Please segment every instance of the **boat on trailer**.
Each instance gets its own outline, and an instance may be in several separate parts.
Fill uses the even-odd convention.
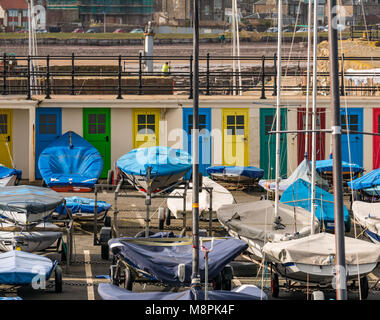
[[[335,235],[323,232],[307,236],[303,238],[280,242],[269,242],[264,245],[263,250],[267,259],[273,267],[275,272],[288,280],[292,280],[305,285],[316,285],[320,287],[330,287],[334,283],[335,257],[336,253],[335,244]],[[344,237],[347,280],[361,283],[361,296],[364,300],[368,295],[368,281],[366,276],[374,270],[380,261],[380,251],[377,245],[369,242],[349,237]],[[278,296],[278,278],[272,274],[272,293],[275,297]]]
[[[257,182],[261,178],[262,178],[264,174],[264,170],[253,166],[211,166],[206,169],[207,172],[213,180],[220,181],[228,183],[234,183],[246,185],[252,185]]]
[[[202,184],[203,186],[202,190],[199,194],[199,209],[200,215],[206,216],[209,211],[211,205],[212,207],[212,212],[216,212],[221,206],[228,204],[233,204],[235,200],[232,194],[224,187],[213,180],[207,177],[202,177]],[[183,199],[179,198],[169,198],[167,200],[167,206],[170,211],[176,219],[178,215],[184,212],[184,203]],[[189,188],[186,192],[186,212],[192,212],[192,195],[191,182]],[[174,189],[170,194],[170,196],[182,196],[185,190],[183,189]],[[207,190],[204,188],[213,188]],[[212,195],[209,195],[211,191]],[[212,198],[212,204],[210,201]]]
[[[280,242],[300,238],[310,235],[311,231],[310,220],[311,222],[311,216],[310,212],[303,208],[297,208],[279,202],[278,213],[277,217],[275,214],[275,205],[273,201],[267,200],[260,201],[227,205],[222,206],[217,212],[217,216],[219,221],[228,233],[233,237],[246,241],[249,246],[248,251],[252,253],[257,259],[263,259],[263,247],[267,241]],[[315,217],[313,227],[315,231],[319,229],[319,221]]]
[[[103,160],[101,155],[95,147],[79,135],[72,131],[68,131],[50,144],[42,151],[38,160],[38,166],[44,182],[49,188],[59,192],[91,192],[93,187],[97,182],[103,169]]]
[[[174,149],[169,147],[155,146],[154,147],[134,149],[121,157],[116,161],[116,165],[121,175],[121,179],[125,179],[138,190],[144,193],[149,193],[148,186],[151,193],[161,192],[178,183],[192,167],[192,159],[190,154],[180,149]]]

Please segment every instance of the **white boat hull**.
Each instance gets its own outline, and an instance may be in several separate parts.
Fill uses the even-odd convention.
[[[220,207],[226,204],[233,204],[235,201],[233,195],[225,188],[216,182],[209,178],[203,176],[203,187],[212,187],[212,212],[216,212]],[[183,197],[184,191],[183,189],[176,189],[169,195],[181,197],[183,198],[168,198],[167,201],[167,206],[170,211],[175,218],[179,218],[177,217],[184,212],[184,202]],[[209,212],[210,204],[210,196],[209,192],[203,189],[199,196],[199,210],[200,214],[204,214],[207,218],[208,217],[207,213]],[[192,189],[188,189],[186,195],[186,212],[188,213],[192,211]]]
[[[15,185],[17,180],[17,176],[15,175],[14,175],[0,179],[0,187],[11,186]]]

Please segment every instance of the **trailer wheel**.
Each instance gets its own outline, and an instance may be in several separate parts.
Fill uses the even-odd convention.
[[[132,291],[133,285],[133,280],[134,280],[131,273],[130,269],[127,266],[124,270],[124,288],[128,290]]]
[[[108,171],[107,176],[107,183],[108,185],[112,185],[113,184],[114,176],[114,172],[112,169]]]
[[[213,286],[213,290],[222,290],[222,276],[220,272],[217,277],[214,280],[213,278],[212,284]]]
[[[104,221],[104,226],[107,227],[111,227],[112,223],[111,217],[106,215]]]
[[[171,222],[171,213],[169,209],[166,209],[166,225],[169,226],[170,226]]]
[[[221,274],[221,289],[224,290],[231,291],[232,287],[233,271],[231,265],[226,265],[222,271]]]
[[[54,272],[55,274],[55,292],[57,293],[61,293],[62,291],[62,270],[60,266],[58,264],[55,268]]]
[[[369,287],[368,280],[367,276],[363,276],[365,277],[360,278],[360,288],[361,298],[365,300],[366,299],[367,299],[369,291]]]
[[[109,258],[109,248],[108,244],[102,244],[101,247],[101,258],[104,260],[108,260]]]
[[[271,277],[271,289],[272,297],[277,298],[279,295],[279,282],[278,275],[275,273],[273,273]]]

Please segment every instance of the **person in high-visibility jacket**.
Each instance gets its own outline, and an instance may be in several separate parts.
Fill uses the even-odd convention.
[[[166,76],[170,74],[170,67],[168,62],[166,62],[162,67],[162,73],[165,77]]]

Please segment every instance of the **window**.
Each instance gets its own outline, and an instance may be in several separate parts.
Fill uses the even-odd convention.
[[[206,115],[199,115],[199,131],[202,135],[202,130],[206,130]],[[192,133],[193,125],[193,115],[189,115],[188,118],[188,132],[191,136]]]
[[[106,132],[106,115],[104,114],[89,114],[88,117],[88,133],[91,134],[105,134]]]
[[[39,117],[39,133],[42,134],[55,134],[56,132],[56,115],[54,114],[40,114]]]
[[[11,17],[18,17],[18,10],[16,10],[10,9],[12,10],[8,10],[8,16]]]
[[[214,0],[214,9],[222,9],[222,0]]]
[[[227,118],[227,135],[244,135],[244,116],[242,115],[238,115],[236,116],[232,115],[228,115]]]
[[[210,14],[210,9],[209,5],[205,5],[204,10],[204,12],[205,16],[211,15]]]
[[[7,119],[7,114],[0,114],[0,134],[6,134],[8,133],[8,129],[7,124],[8,124]]]
[[[155,115],[153,114],[149,114],[147,115],[143,114],[139,114],[137,117],[138,134],[154,134],[155,132]]]

